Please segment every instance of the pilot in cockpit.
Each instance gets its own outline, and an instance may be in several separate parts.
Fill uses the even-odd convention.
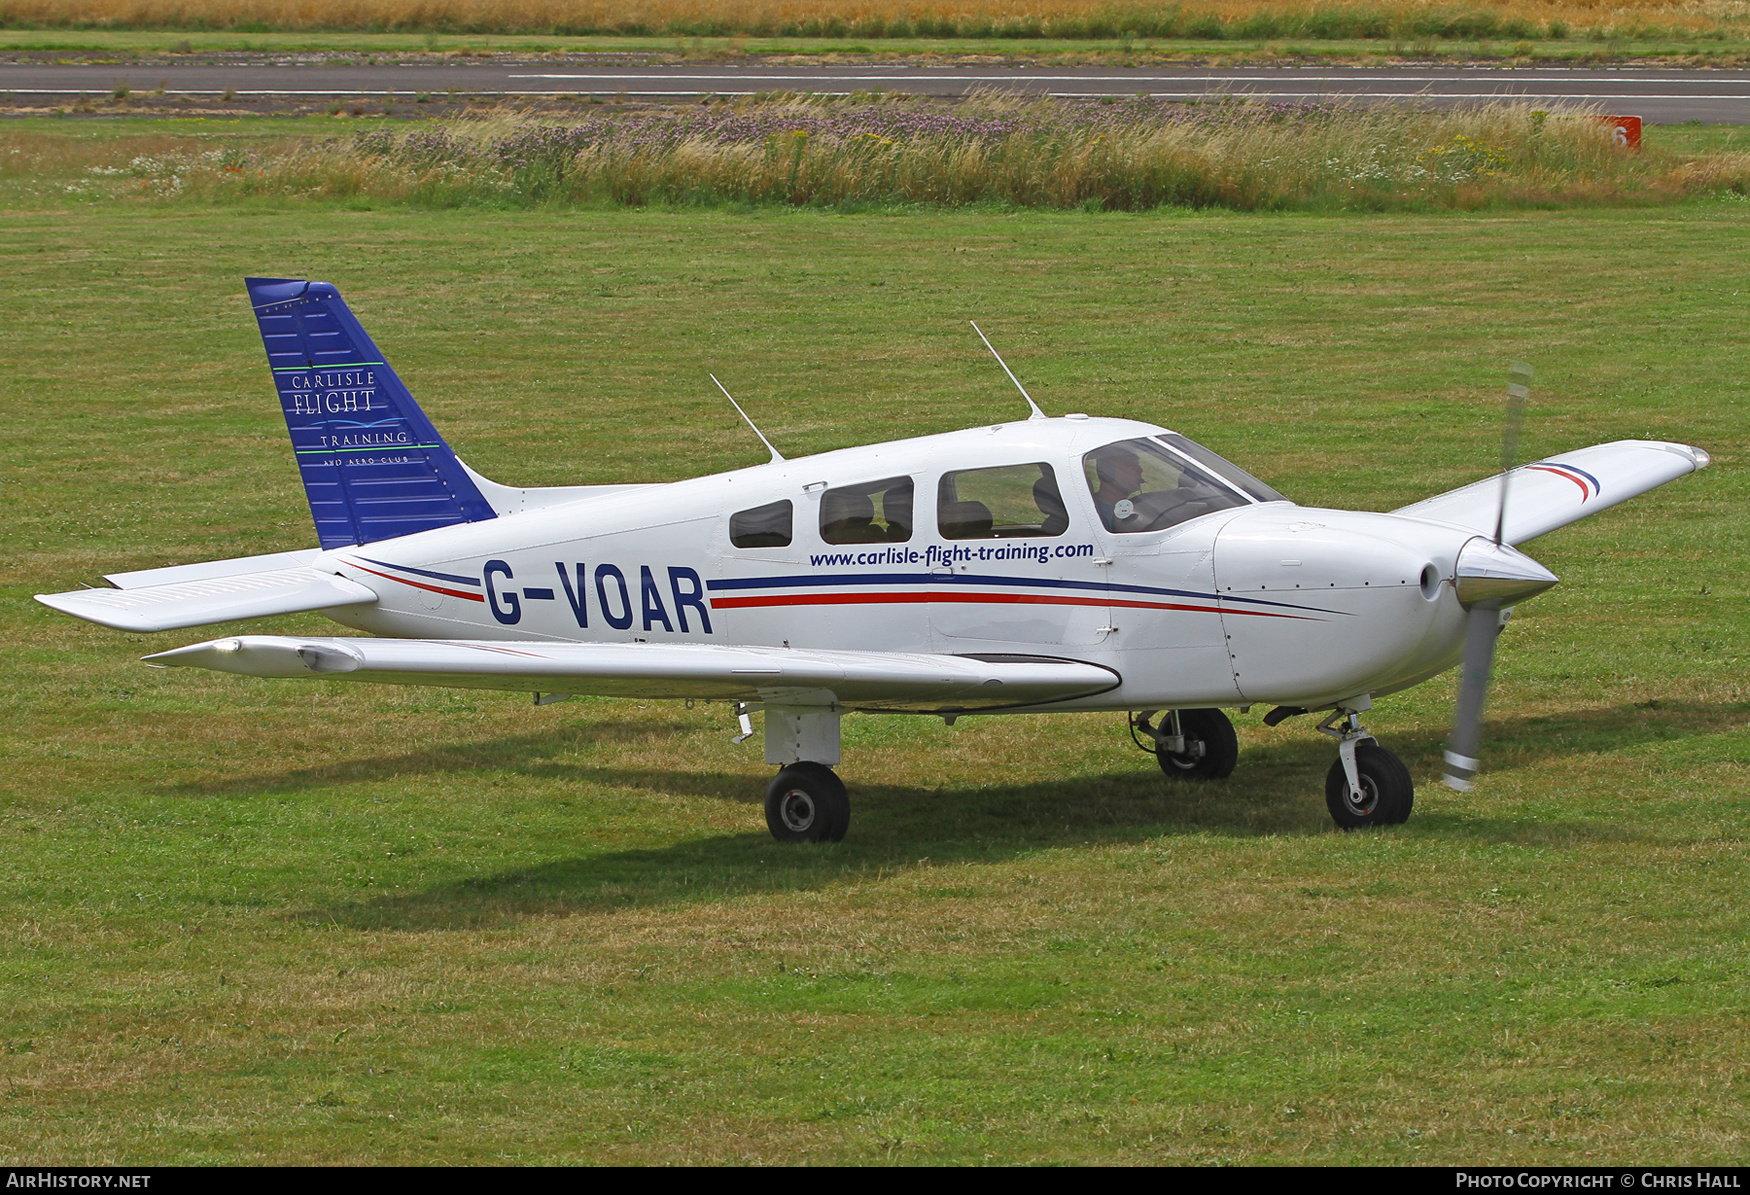
[[[1107,530],[1117,532],[1125,521],[1135,517],[1133,500],[1143,485],[1143,469],[1134,451],[1122,445],[1113,445],[1100,451],[1093,461],[1099,486],[1092,494],[1101,519]]]

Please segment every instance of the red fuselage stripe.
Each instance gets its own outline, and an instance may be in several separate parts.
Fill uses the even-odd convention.
[[[352,566],[362,571],[416,588],[477,602],[482,602],[486,600],[483,595],[421,583],[379,572],[354,563]]]
[[[813,593],[712,599],[712,609],[814,605],[861,604],[973,603],[1002,604],[1037,604],[1170,610],[1219,614],[1225,612],[1217,606],[1148,602],[1114,599],[1059,596],[927,591],[923,592],[835,593]],[[1249,610],[1229,610],[1225,613],[1302,620],[1317,620],[1301,616]]]

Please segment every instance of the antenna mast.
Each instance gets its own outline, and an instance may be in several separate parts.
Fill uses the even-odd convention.
[[[981,338],[989,350],[1021,393],[1031,409],[1030,420],[1043,419],[1048,418],[1035,402],[1003,360],[1000,355],[978,326],[975,321],[969,321]]]
[[[770,453],[772,463],[781,463],[785,460],[749,417],[714,374],[709,376]]]

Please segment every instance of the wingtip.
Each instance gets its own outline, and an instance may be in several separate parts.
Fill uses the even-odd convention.
[[[34,594],[34,600],[58,612],[116,630],[135,633],[150,633],[163,628],[147,624],[133,611],[94,606],[79,599],[93,593],[113,593],[117,591],[88,589],[58,594]]]

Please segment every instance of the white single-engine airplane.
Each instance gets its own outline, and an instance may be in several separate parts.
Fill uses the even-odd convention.
[[[768,827],[782,841],[839,841],[849,825],[849,800],[836,774],[845,712],[959,715],[1059,711],[1128,711],[1132,734],[1169,777],[1220,780],[1235,767],[1238,741],[1223,708],[1272,704],[1266,723],[1314,710],[1340,750],[1326,782],[1329,811],[1343,828],[1403,822],[1414,801],[1410,773],[1358,721],[1374,700],[1465,663],[1447,781],[1468,787],[1493,643],[1510,607],[1558,582],[1515,546],[1709,464],[1705,451],[1673,442],[1619,441],[1560,454],[1386,514],[1301,507],[1205,447],[1152,423],[1074,414],[1015,422],[783,460],[710,476],[664,484],[519,489],[473,473],[447,446],[331,284],[251,277],[247,283],[319,536],[319,549],[109,575],[113,588],[38,596],[52,608],[120,630],[154,632],[309,610],[376,637],[233,636],[149,655],[147,662],[251,675],[533,691],[538,704],[582,694],[733,701],[746,738],[749,710],[764,709],[766,762],[781,767],[765,798]]]

